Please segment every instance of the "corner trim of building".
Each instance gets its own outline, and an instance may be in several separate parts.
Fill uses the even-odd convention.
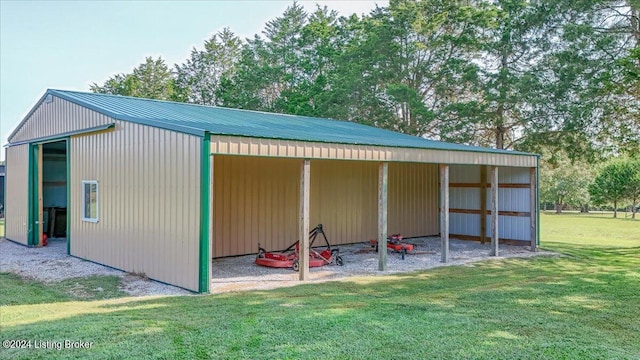
[[[70,147],[71,149],[70,141],[70,137],[65,140],[66,144],[66,171],[67,183],[66,187],[67,197],[66,233],[67,243],[66,241],[67,249],[67,255],[71,255],[71,244],[71,218],[72,214],[71,209],[71,166]]]
[[[209,241],[210,217],[209,204],[210,166],[209,157],[210,159],[210,139],[206,133],[201,142],[200,167],[200,220],[199,243],[199,284],[198,288],[200,293],[208,293],[210,290],[210,281],[209,277],[211,264],[209,251],[210,247]]]

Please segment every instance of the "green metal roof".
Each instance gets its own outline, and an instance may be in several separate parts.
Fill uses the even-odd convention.
[[[117,119],[202,136],[208,131],[210,134],[289,140],[347,144],[416,148],[513,154],[518,155],[534,155],[525,153],[435,141],[351,122],[320,118],[253,111],[146,99],[132,97],[50,89],[43,97],[52,95]]]

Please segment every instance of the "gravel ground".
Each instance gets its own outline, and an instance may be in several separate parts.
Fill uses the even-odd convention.
[[[531,252],[528,247],[505,245],[500,245],[499,257],[489,257],[490,245],[472,241],[450,240],[450,261],[446,264],[441,263],[440,244],[440,237],[426,237],[422,238],[405,239],[405,242],[416,245],[414,252],[406,255],[403,261],[400,254],[389,250],[387,256],[387,272],[378,271],[378,255],[370,245],[365,243],[336,246],[344,260],[344,266],[329,265],[310,269],[310,282],[337,280],[352,276],[379,276],[392,273],[398,273],[422,270],[443,266],[459,265],[484,260],[518,257],[528,257],[542,255],[553,255],[554,253],[543,251]],[[255,255],[213,260],[213,276],[212,291],[221,292],[244,290],[262,290],[299,284],[297,280],[299,274],[290,269],[279,269],[258,266],[254,265]]]
[[[0,272],[10,272],[26,278],[33,279],[47,283],[58,282],[72,278],[80,278],[95,275],[112,275],[122,277],[121,289],[130,295],[135,296],[160,295],[178,295],[191,294],[186,290],[154,281],[138,276],[91,262],[66,255],[66,241],[54,239],[50,239],[47,247],[35,248],[29,248],[0,238]]]
[[[406,242],[416,245],[416,249],[402,260],[399,253],[388,251],[388,266],[386,272],[377,271],[378,255],[368,243],[337,246],[344,261],[344,266],[329,265],[310,269],[310,282],[317,282],[344,279],[351,276],[379,276],[392,273],[409,272],[443,266],[458,265],[484,260],[517,257],[528,257],[542,255],[553,255],[554,253],[542,251],[534,252],[529,251],[528,247],[500,245],[500,257],[489,257],[489,245],[470,241],[450,240],[450,262],[444,264],[440,262],[440,240],[436,237],[406,239]],[[66,241],[51,239],[47,247],[39,248],[28,248],[0,238],[0,272],[11,272],[27,278],[45,282],[57,282],[72,278],[79,278],[95,275],[114,275],[122,278],[121,289],[133,296],[164,295],[184,295],[192,293],[182,289],[66,255]],[[213,270],[212,292],[217,293],[247,290],[263,290],[300,284],[297,273],[290,269],[277,269],[254,265],[255,255],[212,260]]]

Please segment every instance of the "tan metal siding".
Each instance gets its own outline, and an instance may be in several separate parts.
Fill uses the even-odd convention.
[[[297,233],[300,159],[267,158],[234,156],[215,156],[214,203],[214,257],[232,256],[257,252],[258,243],[268,250],[284,249],[297,240]],[[376,238],[377,224],[377,162],[321,160],[311,160],[311,202],[310,227],[322,223],[331,244],[341,244],[367,241]],[[437,214],[438,209],[437,176],[437,166],[428,164],[402,163],[391,163],[390,167],[389,194],[389,233],[398,232],[406,236],[432,235],[438,233]]]
[[[388,208],[388,234],[394,234],[399,233],[406,237],[412,237],[438,234],[438,165],[432,164],[400,163],[389,163]]]
[[[341,144],[270,139],[211,135],[211,153],[216,154],[301,158],[322,159],[409,162],[488,165],[522,167],[536,167],[536,156],[456,151],[423,149]]]
[[[367,241],[377,237],[377,209],[378,164],[373,162],[342,161],[328,160],[311,160],[311,205],[310,224],[312,228],[321,222],[331,244],[341,244]],[[323,245],[323,239],[318,239],[316,245]]]
[[[253,253],[257,252],[258,244],[269,250],[284,249],[297,240],[299,209],[299,196],[300,160],[289,159],[222,156],[216,156],[214,162],[214,214],[213,218],[214,232],[213,257],[219,257]],[[312,164],[311,177],[314,170]]]
[[[143,273],[151,278],[197,291],[198,287],[200,160],[201,138],[132,123],[117,121],[113,131],[83,136],[72,137],[70,142],[71,244],[71,254],[83,258],[130,272]],[[99,182],[98,223],[81,221],[82,201],[81,180],[95,180]]]
[[[66,100],[57,97],[53,97],[53,102],[49,103],[45,101],[24,121],[12,138],[8,142],[16,142],[49,136],[98,126],[113,123],[113,119],[89,109],[72,103]]]
[[[27,245],[28,241],[27,234],[28,228],[27,224],[28,220],[28,178],[29,156],[29,144],[23,145],[6,148],[6,162],[7,166],[6,173],[5,216],[5,238]]]

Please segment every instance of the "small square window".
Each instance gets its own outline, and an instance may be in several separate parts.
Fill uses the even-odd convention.
[[[98,222],[98,182],[94,181],[82,180],[82,220],[90,222]]]

